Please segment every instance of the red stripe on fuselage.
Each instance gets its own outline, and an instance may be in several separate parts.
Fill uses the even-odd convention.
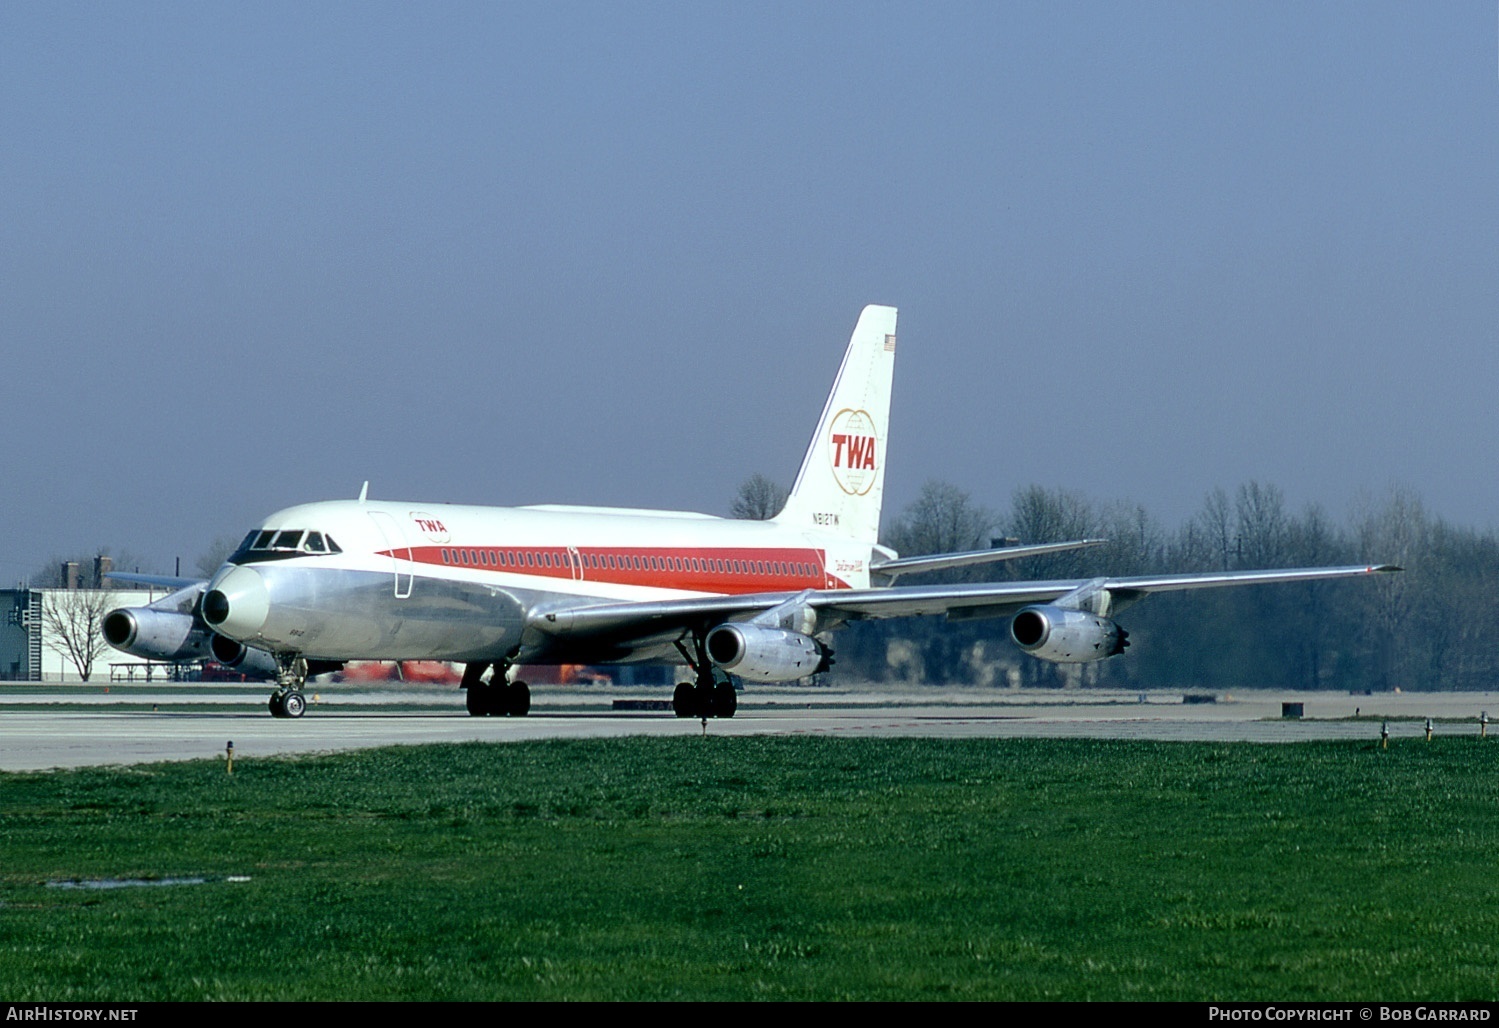
[[[726,594],[791,591],[809,588],[849,588],[849,584],[826,571],[824,552],[806,548],[654,548],[424,546],[380,551],[379,555],[445,568],[463,568],[509,574],[526,574],[544,578]]]

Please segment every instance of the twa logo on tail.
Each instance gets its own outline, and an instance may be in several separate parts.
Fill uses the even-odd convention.
[[[866,410],[843,409],[832,418],[830,429],[831,465],[834,477],[841,489],[851,495],[866,495],[878,480],[877,432],[873,418]]]

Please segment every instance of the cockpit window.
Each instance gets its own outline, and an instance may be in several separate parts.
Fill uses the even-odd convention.
[[[252,561],[260,562],[285,559],[307,554],[324,555],[342,553],[341,549],[332,537],[318,531],[261,529],[250,532],[229,559],[229,563],[240,564]]]

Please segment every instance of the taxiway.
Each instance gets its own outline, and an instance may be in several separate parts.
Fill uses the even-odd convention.
[[[663,711],[618,709],[658,692],[538,687],[528,718],[469,718],[458,690],[409,688],[318,691],[303,719],[274,719],[265,712],[261,687],[149,686],[108,688],[0,684],[0,770],[19,771],[223,757],[232,741],[236,759],[439,742],[502,742],[534,739],[775,734],[930,737],[1052,737],[1279,743],[1316,739],[1378,739],[1385,729],[1392,740],[1423,738],[1429,718],[1436,734],[1480,735],[1485,713],[1499,716],[1499,693],[1346,694],[1257,692],[1185,697],[1181,693],[1023,692],[976,689],[751,689],[744,694],[736,718],[715,720],[679,719]],[[1283,717],[1286,701],[1302,704],[1301,717]]]

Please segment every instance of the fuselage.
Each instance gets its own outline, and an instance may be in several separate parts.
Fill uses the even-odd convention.
[[[806,589],[867,588],[872,548],[844,537],[799,531],[772,522],[725,519],[690,513],[551,506],[508,508],[350,500],[321,502],[287,508],[264,520],[209,583],[203,612],[217,632],[259,649],[327,660],[363,659],[543,662],[563,658],[547,634],[527,631],[529,621],[552,607],[721,595],[790,594]],[[617,661],[671,658],[678,631],[644,646],[565,654],[567,660]]]

